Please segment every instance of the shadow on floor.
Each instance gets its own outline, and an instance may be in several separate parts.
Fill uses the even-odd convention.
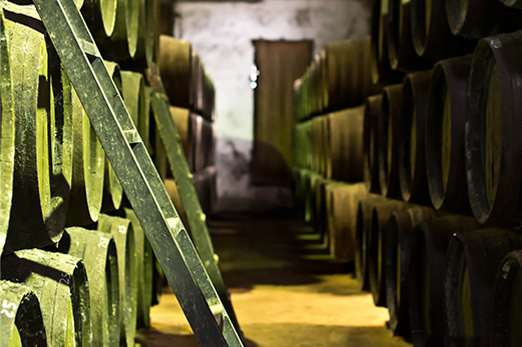
[[[247,338],[246,346],[253,347],[262,346],[409,346],[403,341],[394,337],[383,327],[388,315],[385,309],[374,307],[370,295],[359,290],[356,282],[349,273],[354,269],[350,264],[327,257],[320,237],[315,237],[310,226],[294,218],[274,217],[270,218],[255,216],[237,215],[210,219],[208,223],[215,250],[220,259],[220,266],[226,284],[232,297],[233,304],[243,332]],[[153,329],[142,337],[143,346],[198,346],[195,339],[174,296],[168,291],[152,314]]]

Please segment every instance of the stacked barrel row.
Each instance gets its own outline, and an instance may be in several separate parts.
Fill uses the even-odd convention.
[[[134,212],[130,209],[118,180],[106,158],[103,150],[33,5],[20,5],[0,0],[0,110],[1,114],[0,141],[1,171],[0,206],[2,218],[0,225],[1,278],[0,285],[0,327],[2,344],[25,345],[134,345],[136,329],[150,326],[149,309],[157,301],[154,281],[156,276],[154,256]],[[105,63],[144,142],[152,152],[150,93],[142,70],[153,60],[157,42],[156,20],[148,17],[157,12],[158,3],[154,1],[107,1],[102,11],[101,3],[75,1],[92,30],[105,58]],[[141,30],[131,31],[136,25],[128,23],[142,23]],[[126,26],[127,34],[119,32]]]
[[[378,1],[373,19],[376,28],[371,40],[379,43],[373,51],[373,81],[385,84],[383,92],[367,98],[364,111],[363,162],[358,168],[344,157],[345,172],[363,170],[364,182],[330,181],[328,165],[332,133],[315,130],[313,125],[297,124],[297,166],[307,169],[295,169],[297,201],[306,218],[316,226],[316,232],[334,239],[334,254],[352,254],[342,259],[354,260],[356,277],[361,288],[370,291],[376,305],[387,307],[390,315],[389,327],[394,333],[412,341],[416,346],[467,345],[495,346],[518,345],[522,342],[519,326],[522,289],[520,283],[522,254],[521,211],[521,171],[518,158],[522,155],[520,91],[522,31],[511,31],[520,28],[521,6],[517,1],[454,1],[438,2],[414,0],[410,2]],[[353,129],[343,128],[342,133],[348,138]]]
[[[349,222],[340,209],[336,212],[333,201],[338,198],[326,187],[333,182],[360,182],[363,178],[363,136],[364,100],[381,88],[371,82],[370,57],[370,36],[329,43],[321,53],[316,55],[303,76],[294,83],[294,93],[296,122],[294,134],[294,175],[296,179],[296,192],[298,200],[304,209],[306,219],[314,224],[320,232],[324,245],[333,256],[346,260],[353,260],[353,246],[343,247],[352,238],[349,234]]]
[[[192,48],[191,42],[165,35],[160,35],[160,52],[158,62],[162,78],[171,106],[171,114],[177,128],[186,158],[193,176],[193,181],[203,209],[206,214],[211,212],[212,202],[215,197],[215,128],[213,123],[215,110],[215,92],[212,80],[206,72],[200,57]],[[179,200],[176,188],[171,179],[170,170],[164,169],[162,175],[167,182],[167,187],[172,187],[169,191],[175,199]],[[166,165],[158,164],[159,168]]]

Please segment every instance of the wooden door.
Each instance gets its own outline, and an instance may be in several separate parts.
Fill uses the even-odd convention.
[[[291,170],[293,159],[293,131],[295,123],[293,109],[293,84],[295,80],[303,75],[312,58],[313,42],[309,40],[301,41],[275,41],[255,40],[255,63],[259,71],[257,82],[257,87],[254,91],[254,145],[252,165],[252,183],[256,185],[289,185],[291,181]]]

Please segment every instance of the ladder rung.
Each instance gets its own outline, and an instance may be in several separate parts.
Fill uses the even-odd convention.
[[[85,53],[85,54],[89,55],[93,57],[98,57],[98,50],[96,46],[90,42],[83,40],[80,39],[79,42],[81,47]]]
[[[123,133],[125,138],[131,147],[136,144],[140,142],[141,142],[141,138],[137,130],[133,129],[131,130],[124,130]]]

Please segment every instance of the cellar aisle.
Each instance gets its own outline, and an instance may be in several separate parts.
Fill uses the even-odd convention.
[[[312,229],[293,219],[274,217],[270,219],[229,216],[209,221],[209,225],[227,285],[248,346],[410,346],[401,339],[392,337],[390,332],[384,328],[388,310],[374,307],[370,294],[360,293],[356,281],[346,274],[347,269],[345,264],[325,259],[311,233]],[[166,289],[159,305],[151,310],[152,329],[142,334],[139,340],[143,346],[198,346],[196,341],[174,296]]]

